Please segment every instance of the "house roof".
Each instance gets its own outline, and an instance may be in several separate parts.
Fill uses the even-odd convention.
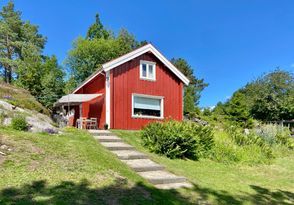
[[[102,96],[102,94],[69,94],[60,98],[54,105],[55,106],[57,106],[70,103],[71,104],[79,104],[81,103],[90,101],[100,96]]]
[[[103,71],[107,72],[107,71],[111,70],[120,65],[141,55],[145,53],[150,52],[156,56],[161,62],[175,74],[184,84],[188,85],[189,83],[189,79],[180,71],[168,60],[151,44],[150,43],[148,44],[143,46],[128,53],[110,61],[106,63],[104,63],[100,69],[94,73],[89,77],[80,85],[75,89],[73,93],[74,93],[98,75]]]

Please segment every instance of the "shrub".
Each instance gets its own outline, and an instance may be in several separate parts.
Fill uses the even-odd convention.
[[[290,131],[288,127],[284,127],[280,125],[270,124],[266,124],[268,125],[261,125],[254,129],[253,132],[260,137],[265,140],[268,144],[272,145],[275,144],[279,144],[287,146],[289,148],[294,148],[293,138],[292,140]]]
[[[240,160],[238,153],[238,151],[236,145],[233,143],[229,141],[216,141],[213,149],[211,155],[211,159],[215,161],[226,163],[237,162],[241,161]]]
[[[267,145],[265,149],[256,144],[251,140],[244,142],[245,140],[237,142],[234,140],[237,138],[232,138],[227,132],[219,131],[215,135],[215,145],[211,152],[210,158],[215,161],[229,164],[232,163],[238,163],[251,164],[249,165],[255,164],[259,164],[261,163],[266,164],[270,163],[273,158],[272,149]]]
[[[16,130],[24,131],[28,130],[28,124],[24,116],[20,115],[16,115],[18,116],[13,117],[11,123],[12,128]]]
[[[247,135],[245,134],[239,129],[233,126],[227,128],[227,131],[229,135],[229,136],[237,145],[242,146],[256,145],[260,147],[260,148],[264,154],[266,156],[269,158],[273,158],[273,156],[271,148],[265,141],[265,140],[254,133],[247,134]]]
[[[191,122],[180,122],[171,120],[162,123],[158,122],[151,123],[144,128],[141,133],[143,141],[143,145],[147,147],[151,151],[160,154],[164,155],[170,158],[183,158],[198,159],[207,155],[213,146],[214,145],[212,128],[208,126],[204,126]]]

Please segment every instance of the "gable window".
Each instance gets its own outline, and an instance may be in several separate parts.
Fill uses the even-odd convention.
[[[140,61],[140,79],[151,80],[155,81],[156,79],[156,64],[155,62],[145,61]]]
[[[132,97],[132,117],[145,118],[159,118],[159,119],[163,118],[163,97],[157,96],[143,95],[137,94],[133,94]]]

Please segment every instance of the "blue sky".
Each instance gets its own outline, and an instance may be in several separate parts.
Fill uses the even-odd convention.
[[[94,23],[94,16],[98,12],[104,25],[108,28],[116,32],[121,28],[125,28],[135,35],[137,39],[151,41],[167,58],[178,57],[185,58],[192,66],[197,77],[204,78],[209,85],[203,92],[200,103],[201,106],[213,106],[219,101],[225,101],[236,90],[258,76],[274,69],[278,66],[289,71],[294,71],[294,1],[290,0],[254,0],[212,0],[198,1],[194,0],[188,1],[169,0],[163,1],[150,0],[146,1],[78,0],[74,1],[66,0],[50,0],[45,1],[35,0],[15,0],[16,8],[22,11],[24,19],[38,25],[42,34],[49,38],[44,52],[49,55],[54,54],[58,57],[60,63],[63,63],[68,51],[71,47],[73,40],[80,36],[84,36],[90,24]],[[0,0],[0,7],[6,4],[8,0]]]

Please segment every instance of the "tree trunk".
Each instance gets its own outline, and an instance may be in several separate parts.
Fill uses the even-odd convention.
[[[5,79],[6,83],[9,83],[10,84],[12,80],[12,69],[10,65],[9,64],[5,67],[4,65],[5,69]],[[7,55],[8,59],[10,59],[11,61],[12,57],[12,53],[11,49],[9,45],[9,39],[8,35],[6,35],[6,39]]]
[[[4,79],[7,84],[7,69],[4,65]]]
[[[6,73],[7,73],[6,79],[6,83],[7,83],[11,84],[12,78],[12,71],[10,67],[10,65],[7,69]]]

